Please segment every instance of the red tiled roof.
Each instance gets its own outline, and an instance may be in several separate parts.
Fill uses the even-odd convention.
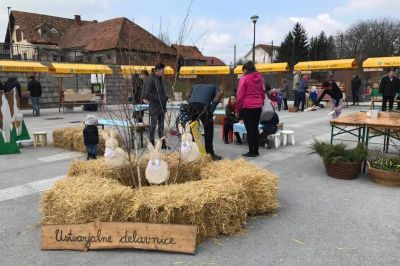
[[[46,15],[25,12],[17,11],[11,11],[11,20],[15,22],[15,25],[18,25],[23,33],[25,38],[29,43],[38,44],[59,44],[60,41],[63,35],[73,28],[79,26],[94,23],[93,21],[81,21],[80,25],[73,19],[64,18]],[[50,27],[56,29],[57,33],[53,33],[47,37],[42,37],[36,28],[46,23]]]
[[[210,56],[204,56],[205,59],[207,59],[207,66],[224,66],[226,65],[223,61],[216,57]]]
[[[196,46],[191,46],[174,44],[172,46],[177,52],[177,53],[185,59],[197,60],[201,60],[205,61],[207,60]]]
[[[75,48],[80,48],[84,51],[90,52],[122,48],[125,49],[174,55],[175,51],[166,44],[133,22],[125,18],[117,18],[72,29],[63,37],[60,45],[62,49]]]

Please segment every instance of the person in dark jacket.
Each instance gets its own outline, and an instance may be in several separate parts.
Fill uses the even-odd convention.
[[[286,80],[287,79],[283,79],[281,85],[280,92],[282,93],[283,99],[284,109],[282,110],[288,110],[288,105],[287,101],[289,94],[289,85]]]
[[[136,78],[136,77],[132,79],[132,85],[133,89],[132,93],[133,103],[135,105],[143,104],[144,97],[145,93],[145,87],[146,81],[149,75],[147,70],[142,70],[140,73],[138,78]],[[139,123],[143,123],[144,111],[135,111],[132,117],[137,119]]]
[[[262,133],[260,134],[260,138],[259,145],[262,146],[268,145],[269,150],[271,147],[271,143],[268,137],[271,135],[276,133],[278,129],[279,119],[279,117],[277,113],[275,112],[273,116],[270,120],[266,121],[261,121],[260,123],[262,126]]]
[[[391,70],[387,76],[383,77],[381,81],[380,82],[379,91],[382,95],[383,100],[382,101],[382,111],[386,111],[387,109],[387,103],[389,100],[389,111],[393,111],[393,105],[394,99],[397,93],[399,93],[400,87],[400,83],[399,79],[395,77],[395,73]]]
[[[30,76],[29,79],[28,86],[27,88],[30,93],[30,95],[32,103],[33,111],[35,116],[40,116],[40,98],[42,94],[42,88],[40,82],[37,81],[34,76]]]
[[[154,71],[147,80],[145,87],[146,95],[146,99],[149,103],[150,126],[149,133],[150,142],[154,145],[155,139],[155,133],[157,127],[158,129],[158,135],[160,139],[164,136],[164,126],[165,114],[167,111],[166,107],[168,99],[163,79],[165,66],[163,63],[159,63],[155,66]],[[162,149],[169,149],[164,138],[162,141]]]
[[[351,86],[352,92],[353,104],[351,105],[359,105],[359,90],[361,86],[362,82],[358,75],[354,74],[356,75],[353,75],[353,79],[351,81]]]
[[[313,105],[312,110],[316,109],[316,106],[318,106],[320,102],[324,97],[327,94],[331,96],[330,103],[330,108],[332,112],[332,118],[336,118],[339,117],[342,111],[343,105],[343,94],[342,92],[336,83],[337,82],[324,81],[322,85],[323,92],[318,99],[317,98],[316,104]]]
[[[229,144],[229,139],[228,134],[229,136],[229,131],[233,131],[233,124],[237,123],[241,120],[235,116],[236,99],[236,95],[232,95],[229,99],[228,103],[225,108],[224,129],[224,140],[225,144]],[[241,138],[239,133],[235,131],[236,143],[238,144],[242,144]]]
[[[190,116],[192,121],[200,120],[202,122],[204,129],[204,137],[206,153],[210,155],[213,160],[220,160],[223,158],[215,154],[213,147],[213,136],[214,132],[213,117],[213,113],[219,103],[221,98],[222,92],[216,85],[212,84],[195,84],[190,93],[188,101],[189,106],[189,110]]]
[[[4,86],[2,82],[0,80],[0,90],[3,91],[4,91]]]
[[[4,93],[7,93],[11,91],[15,88],[17,89],[17,92],[20,99],[21,97],[21,86],[17,79],[17,77],[10,77],[4,84],[3,89]]]
[[[97,159],[97,146],[99,143],[98,125],[98,120],[95,116],[91,115],[87,115],[87,119],[85,122],[85,127],[83,131],[84,143],[86,147],[87,153],[87,160],[91,159]]]

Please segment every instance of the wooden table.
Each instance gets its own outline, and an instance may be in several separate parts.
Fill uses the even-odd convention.
[[[331,145],[333,142],[334,137],[339,135],[346,134],[350,134],[358,138],[358,142],[365,143],[366,146],[368,146],[370,140],[377,137],[382,136],[384,137],[384,143],[383,147],[384,151],[388,151],[390,137],[400,141],[400,114],[392,112],[384,112],[380,113],[378,118],[374,118],[368,117],[366,112],[360,112],[358,113],[354,113],[349,115],[334,119],[330,120],[331,128]],[[338,129],[339,131],[335,133],[334,129]],[[372,130],[374,132],[370,134]],[[359,134],[354,133],[355,131]]]
[[[365,126],[366,126],[365,122],[367,118],[367,112],[358,112],[360,113],[355,113],[341,117],[330,120],[331,130],[331,145],[333,142],[334,137],[340,135],[345,134],[349,134],[358,138],[357,142],[365,143]],[[336,128],[339,132],[334,133]]]

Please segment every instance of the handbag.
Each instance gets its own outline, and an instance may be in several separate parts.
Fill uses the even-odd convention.
[[[266,95],[262,109],[261,115],[260,117],[260,121],[267,121],[271,120],[273,116],[275,113],[275,109],[268,97],[267,95]]]

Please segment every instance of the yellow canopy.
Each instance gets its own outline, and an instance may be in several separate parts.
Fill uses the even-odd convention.
[[[261,73],[274,72],[284,72],[288,71],[288,63],[284,62],[286,63],[280,63],[262,64],[256,64],[256,70]],[[242,65],[238,65],[234,70],[234,74],[241,74],[243,73],[242,69]]]
[[[182,66],[180,70],[180,75],[225,75],[230,74],[230,68],[227,66]]]
[[[150,73],[152,68],[154,68],[154,66],[142,66],[126,65],[122,65],[121,68],[121,74],[139,74],[141,70],[146,70]],[[165,69],[165,74],[168,75],[172,75],[174,74],[174,70],[169,66],[166,66]]]
[[[53,63],[52,66],[51,70],[53,73],[60,74],[111,74],[113,73],[111,67],[110,69],[107,65],[91,64],[77,64],[57,63]]]
[[[19,61],[0,61],[0,72],[48,72],[49,68],[39,62]]]
[[[357,64],[355,59],[342,59],[340,60],[333,60],[317,61],[299,62],[299,63],[295,65],[294,70],[302,71],[305,70],[324,70],[345,69],[351,69],[356,68]]]
[[[366,59],[363,63],[363,68],[376,68],[395,67],[399,67],[400,65],[400,56],[396,57],[388,57],[370,58]]]

